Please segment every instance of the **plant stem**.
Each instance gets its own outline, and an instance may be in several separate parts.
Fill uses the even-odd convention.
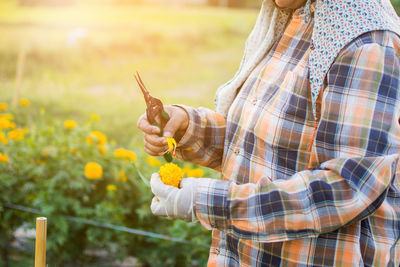
[[[135,167],[134,168],[138,174],[141,179],[144,183],[145,184],[149,187],[150,187],[150,183],[149,182],[143,175],[139,169],[136,165],[135,163],[131,164]]]

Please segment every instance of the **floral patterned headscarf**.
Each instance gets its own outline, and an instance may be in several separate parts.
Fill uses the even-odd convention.
[[[342,49],[353,40],[365,33],[377,30],[387,30],[392,31],[400,35],[400,20],[392,6],[389,0],[316,0],[314,14],[314,28],[312,38],[314,48],[310,55],[309,61],[310,75],[310,84],[314,114],[315,116],[315,103],[330,67]],[[284,29],[281,25],[286,25],[290,17],[290,13],[286,10],[281,10],[275,6],[271,0],[264,0],[259,17],[254,28],[247,41],[246,45],[245,54],[238,72],[233,79],[219,88],[216,97],[216,111],[220,113],[226,117],[229,109],[238,91],[251,72],[269,51],[276,40],[278,40],[283,33]],[[304,12],[310,13],[310,5],[313,0],[308,0],[304,8]]]

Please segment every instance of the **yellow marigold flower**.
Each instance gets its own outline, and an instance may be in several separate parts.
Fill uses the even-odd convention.
[[[20,99],[19,104],[21,106],[25,107],[29,107],[30,105],[30,101],[28,99],[22,98],[24,99]]]
[[[170,153],[172,154],[170,155],[176,156],[175,149],[176,151],[177,144],[174,138],[165,137],[167,140],[168,145]]]
[[[70,151],[71,154],[74,155],[77,153],[77,148],[72,148]]]
[[[8,156],[4,155],[5,154],[0,153],[0,162],[4,163],[8,163],[9,159]]]
[[[107,143],[107,139],[105,135],[102,133],[98,131],[94,131],[90,132],[90,134],[91,135],[86,138],[86,142],[89,144],[104,145]]]
[[[100,116],[96,114],[93,113],[91,114],[90,115],[91,120],[95,121],[99,121],[100,120]]]
[[[13,122],[12,122],[5,118],[1,117],[0,118],[0,130],[2,130],[9,129],[13,127]]]
[[[118,176],[116,180],[119,181],[125,182],[127,181],[127,177],[124,171],[119,171],[119,172]]]
[[[161,161],[157,159],[154,157],[148,157],[146,160],[149,165],[152,166],[159,166],[161,165]]]
[[[195,177],[193,178],[203,177],[204,175],[204,173],[202,169],[200,168],[196,168],[194,169],[190,169],[190,170],[186,172],[187,177]]]
[[[102,177],[103,173],[102,167],[98,163],[92,162],[90,162],[86,164],[84,172],[86,177],[89,179],[98,179]]]
[[[183,170],[177,165],[173,163],[168,163],[164,165],[163,165],[158,172],[164,184],[174,186],[174,187],[178,187],[180,182],[183,177]]]
[[[102,145],[98,147],[98,150],[101,155],[104,155],[105,154],[107,150],[105,146],[106,145]]]
[[[21,129],[15,129],[17,130],[13,130],[9,132],[8,133],[8,138],[15,141],[23,140],[24,138],[24,131]]]
[[[69,130],[72,130],[76,128],[77,126],[77,125],[76,121],[72,120],[65,120],[64,123],[64,127]]]
[[[137,159],[137,155],[132,151],[123,148],[119,148],[119,149],[114,150],[114,155],[117,159],[118,158],[128,161],[127,160],[131,161],[135,161]]]
[[[116,191],[117,189],[117,187],[116,186],[112,184],[108,184],[106,187],[106,190],[109,191]]]
[[[0,114],[0,118],[3,118],[10,121],[14,120],[14,115],[9,113],[2,113],[4,114]]]
[[[2,132],[0,132],[0,143],[4,144],[5,146],[8,142],[8,141],[5,134]]]
[[[0,111],[4,111],[8,110],[8,104],[6,103],[0,103]]]
[[[42,107],[40,109],[40,115],[44,115],[45,113],[45,109],[46,108]]]

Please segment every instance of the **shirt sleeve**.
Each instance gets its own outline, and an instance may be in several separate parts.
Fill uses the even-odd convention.
[[[316,237],[322,233],[329,232],[367,217],[376,211],[384,201],[389,190],[397,190],[392,184],[399,170],[398,164],[399,138],[399,73],[400,67],[399,58],[393,49],[376,43],[358,45],[353,49],[344,50],[331,67],[322,96],[319,124],[317,126],[312,155],[317,164],[313,169],[299,172],[286,179],[278,180],[260,179],[256,185],[251,183],[239,185],[229,181],[213,181],[200,184],[196,194],[195,210],[197,218],[206,229],[216,228],[240,238],[261,242],[273,242]]]
[[[176,105],[185,110],[189,116],[190,120],[186,131],[180,140],[177,147],[176,152],[178,158],[187,161],[194,163],[220,171],[224,147],[226,120],[221,114],[206,108],[194,108],[182,105]]]

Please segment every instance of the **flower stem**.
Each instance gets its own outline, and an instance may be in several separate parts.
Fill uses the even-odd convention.
[[[133,161],[133,164],[131,164],[135,167],[134,168],[139,176],[143,182],[143,183],[149,187],[150,187],[150,183],[149,182],[143,175],[139,169]]]

